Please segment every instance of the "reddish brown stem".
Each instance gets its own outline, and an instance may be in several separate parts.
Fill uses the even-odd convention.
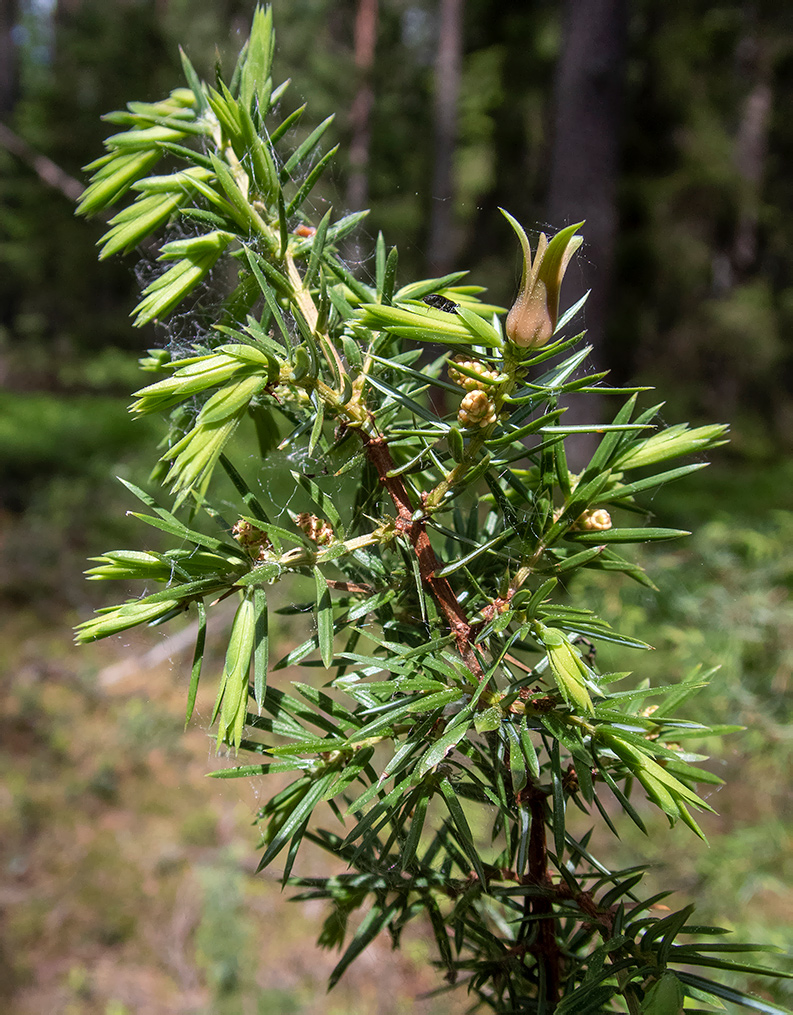
[[[366,596],[373,596],[375,591],[373,587],[357,584],[359,583],[326,579],[329,587],[335,590]]]
[[[526,898],[528,914],[539,918],[535,943],[528,949],[544,967],[547,996],[553,1006],[558,1001],[560,982],[560,952],[555,938],[552,897],[544,895]],[[549,872],[545,822],[545,795],[536,787],[527,787],[523,794],[524,800],[529,806],[531,821],[528,857],[529,864],[528,881],[540,887],[553,890],[554,886]]]
[[[412,546],[416,556],[422,581],[426,584],[444,616],[455,641],[460,656],[474,675],[481,678],[483,673],[472,646],[472,627],[448,580],[437,574],[439,564],[426,530],[425,520],[412,504],[407,488],[400,476],[388,475],[394,470],[394,463],[387,445],[382,436],[371,437],[361,431],[361,436],[367,456],[376,470],[380,481],[388,492],[397,511],[396,530],[404,536]]]

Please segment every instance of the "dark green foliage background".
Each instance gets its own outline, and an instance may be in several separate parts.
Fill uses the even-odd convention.
[[[674,378],[676,410],[699,417],[729,418],[737,426],[732,453],[755,458],[790,449],[791,384],[790,326],[793,321],[789,161],[793,135],[788,109],[793,85],[793,34],[789,18],[773,4],[695,3],[672,11],[658,0],[632,3],[619,187],[617,269],[605,360],[616,381]],[[465,7],[464,61],[455,167],[459,262],[492,287],[492,298],[508,302],[515,280],[516,262],[492,214],[497,205],[509,205],[520,220],[544,229],[554,70],[562,39],[560,3],[471,3]],[[99,116],[135,96],[145,101],[163,93],[178,71],[178,39],[201,73],[210,73],[216,56],[228,64],[248,26],[253,3],[102,4],[84,0],[55,15],[46,44],[45,26],[28,18],[22,35],[20,92],[9,123],[28,143],[74,176],[103,137]],[[92,355],[102,348],[154,341],[131,333],[125,320],[136,286],[126,265],[97,266],[92,247],[102,227],[80,227],[62,195],[44,188],[28,167],[0,148],[0,299],[3,355],[9,387],[62,385],[57,376],[62,361]],[[371,234],[380,229],[399,246],[404,277],[424,276],[433,153],[432,97],[436,15],[434,3],[392,0],[380,4],[370,176]],[[347,117],[356,85],[351,63],[354,3],[305,2],[275,5],[279,28],[279,64],[308,101],[307,128],[335,111],[342,152],[325,197],[338,208],[345,198]],[[752,190],[734,166],[734,149],[744,101],[757,77],[751,67],[763,57],[773,98],[760,188]],[[758,209],[757,253],[744,271],[725,279],[721,266],[734,244],[740,216],[749,205]],[[584,253],[597,266],[597,249]]]

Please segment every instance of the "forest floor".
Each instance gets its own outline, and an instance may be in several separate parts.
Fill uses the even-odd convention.
[[[255,876],[257,787],[254,779],[212,781],[206,774],[230,763],[215,756],[214,739],[205,731],[216,687],[209,678],[199,693],[195,720],[182,732],[190,646],[182,639],[151,630],[83,649],[73,648],[68,622],[42,630],[37,616],[13,613],[0,631],[0,655],[8,663],[0,681],[0,1008],[9,1015],[128,1015],[364,1015],[409,1012],[447,1015],[464,1010],[466,997],[423,999],[419,996],[443,984],[441,975],[428,967],[431,949],[420,933],[406,933],[400,952],[382,935],[351,968],[331,995],[326,994],[327,979],[339,956],[313,944],[327,909],[319,902],[289,905],[290,889],[282,893],[276,869]],[[328,857],[305,845],[295,872],[330,873]]]

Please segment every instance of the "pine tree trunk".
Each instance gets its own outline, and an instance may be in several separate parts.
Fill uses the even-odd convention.
[[[18,19],[18,0],[0,0],[0,117],[7,120],[14,107],[18,92],[18,65],[16,53],[16,48],[13,38],[13,29]]]
[[[378,0],[358,0],[354,31],[354,56],[358,79],[358,86],[350,114],[352,134],[349,151],[350,169],[347,188],[347,205],[350,210],[360,210],[368,206],[369,196],[368,182],[371,140],[371,116],[374,103],[374,92],[372,78],[377,34]]]
[[[763,179],[765,172],[773,96],[770,80],[771,68],[767,48],[756,38],[744,39],[746,76],[749,80],[749,91],[744,100],[735,141],[734,160],[743,184],[743,195],[730,259],[734,276],[740,279],[754,266],[757,257],[759,217]]]
[[[617,191],[623,91],[626,58],[627,14],[625,0],[566,0],[563,48],[557,70],[547,217],[555,229],[572,222],[584,220],[585,245],[565,279],[563,294],[564,305],[569,306],[591,289],[583,317],[595,367],[604,368],[603,347],[609,309],[612,303],[611,283],[617,225]],[[596,422],[602,410],[596,396],[574,399],[570,409],[586,415],[586,419],[572,419],[568,411],[564,422]],[[587,457],[590,449],[585,447],[578,452]]]
[[[441,0],[438,45],[435,68],[434,136],[434,163],[428,253],[430,270],[440,276],[453,268],[458,245],[454,222],[454,191],[453,162],[456,139],[462,58],[464,0]]]

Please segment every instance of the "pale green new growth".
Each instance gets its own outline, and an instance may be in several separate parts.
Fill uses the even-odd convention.
[[[79,210],[92,215],[132,198],[110,221],[100,257],[155,244],[164,271],[143,290],[134,324],[188,316],[196,339],[191,349],[152,350],[143,365],[161,376],[137,392],[133,413],[172,413],[156,476],[177,496],[173,508],[129,485],[146,509],[138,516],[172,546],[162,552],[114,550],[95,559],[89,577],[157,582],[164,590],[105,611],[77,627],[81,643],[196,611],[200,629],[190,682],[188,719],[195,703],[212,605],[233,594],[238,602],[214,710],[218,744],[246,755],[244,764],[213,773],[221,778],[293,773],[293,781],[262,805],[262,868],[279,858],[283,881],[334,907],[319,942],[344,949],[331,983],[383,929],[396,941],[408,920],[425,916],[449,988],[463,984],[477,1006],[503,1013],[678,1013],[681,1005],[723,999],[767,1012],[782,1011],[722,983],[721,971],[761,974],[764,968],[725,955],[758,947],[712,943],[721,930],[692,925],[690,908],[663,915],[638,893],[643,868],[613,871],[589,852],[590,835],[565,822],[572,807],[613,829],[627,817],[642,829],[648,801],[702,835],[691,810],[709,810],[695,786],[719,782],[682,743],[710,731],[673,715],[680,685],[652,689],[639,674],[599,672],[594,649],[599,640],[637,651],[650,647],[618,631],[570,597],[571,579],[584,568],[653,585],[621,545],[677,538],[686,533],[648,523],[641,496],[704,465],[700,460],[657,471],[658,464],[720,445],[725,426],[659,428],[658,406],[639,411],[635,390],[610,389],[584,366],[588,350],[569,328],[577,308],[558,317],[561,277],[581,239],[575,226],[540,244],[532,265],[526,233],[511,216],[526,258],[520,322],[501,325],[505,310],[483,302],[461,272],[398,286],[397,252],[377,237],[373,279],[352,275],[338,249],[363,216],[314,215],[313,194],[334,150],[321,152],[331,120],[295,140],[302,109],[290,111],[272,77],[272,12],[260,8],[231,80],[205,85],[183,55],[187,85],[159,103],[134,103],[107,118],[122,130],[109,139]],[[593,389],[626,400],[609,424],[566,425],[561,399]],[[268,601],[308,619],[307,639],[279,660],[269,660]],[[347,863],[350,871],[329,879],[291,875],[305,838]],[[596,452],[580,474],[568,469],[565,440],[581,432],[600,435]],[[219,464],[239,500],[211,500]],[[316,826],[314,809],[327,800],[338,822],[330,831]],[[348,936],[347,919],[357,909],[366,914]],[[281,670],[305,667],[291,683]]]

